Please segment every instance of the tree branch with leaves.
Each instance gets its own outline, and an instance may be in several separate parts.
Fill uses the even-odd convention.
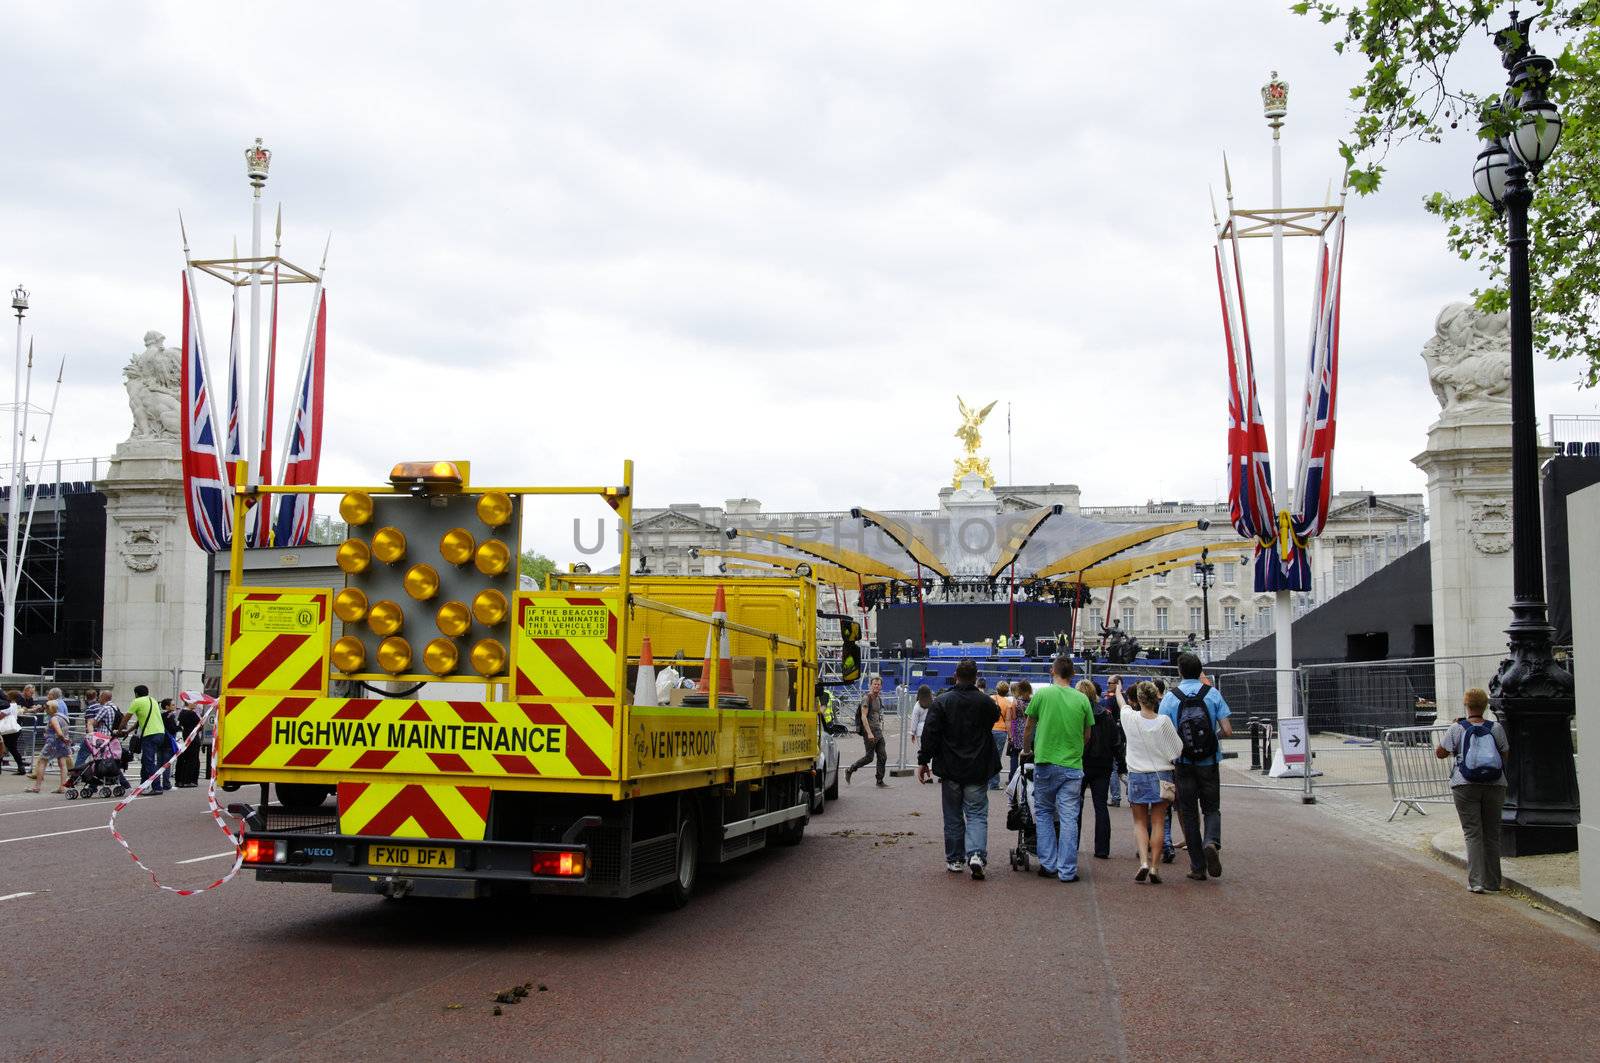
[[[1502,84],[1466,87],[1450,77],[1450,62],[1466,48],[1494,48],[1493,35],[1511,20],[1501,3],[1380,0],[1351,5],[1321,1],[1295,3],[1290,10],[1339,28],[1335,51],[1360,53],[1369,63],[1360,83],[1349,90],[1358,107],[1349,137],[1340,144],[1354,191],[1369,195],[1381,186],[1387,153],[1408,142],[1438,143],[1446,130],[1466,122],[1492,136],[1504,135],[1522,117],[1513,104],[1502,99]],[[1538,178],[1530,214],[1531,276],[1535,349],[1552,358],[1575,360],[1584,386],[1600,384],[1600,196],[1600,0],[1544,0],[1525,9],[1533,18],[1532,35],[1547,54],[1559,44],[1548,92],[1564,118],[1561,144]],[[1425,198],[1424,208],[1445,222],[1447,247],[1463,259],[1480,265],[1487,281],[1472,294],[1480,310],[1503,311],[1508,303],[1504,225],[1491,206],[1473,194],[1462,198],[1438,191]]]

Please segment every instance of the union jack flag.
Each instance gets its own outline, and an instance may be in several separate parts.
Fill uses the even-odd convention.
[[[1236,236],[1232,239],[1232,271],[1226,267],[1220,228],[1215,257],[1229,365],[1229,516],[1239,534],[1256,542],[1254,591],[1310,590],[1309,540],[1323,531],[1331,496],[1336,403],[1340,291],[1344,226],[1342,212],[1330,228],[1333,235],[1331,250],[1325,233],[1318,254],[1319,268],[1313,292],[1314,321],[1294,499],[1290,510],[1275,511],[1267,439],[1256,386]],[[1239,286],[1236,312],[1234,286]]]
[[[232,532],[231,492],[223,479],[223,464],[213,412],[197,304],[193,297],[191,277],[186,272],[183,276],[183,327],[181,381],[184,403],[181,438],[186,508],[191,534],[198,546],[210,554],[230,548]]]
[[[1273,525],[1273,512],[1270,459],[1257,388],[1241,286],[1237,314],[1235,310],[1233,285],[1224,264],[1220,241],[1214,256],[1224,320],[1229,376],[1229,501],[1231,522],[1242,537],[1260,540],[1271,539]],[[1235,257],[1235,278],[1238,263]]]
[[[322,435],[325,359],[326,296],[319,286],[314,309],[314,335],[310,357],[304,360],[296,387],[288,446],[284,459],[282,483],[286,485],[314,485],[318,479]],[[315,496],[308,494],[293,494],[278,497],[274,531],[274,545],[281,547],[299,546],[307,541],[311,528]]]
[[[1319,536],[1326,522],[1331,495],[1333,454],[1336,430],[1340,296],[1345,220],[1341,212],[1332,227],[1331,247],[1325,242],[1319,249],[1319,268],[1314,286],[1312,305],[1317,310],[1307,370],[1304,410],[1300,439],[1300,458],[1293,510],[1294,533],[1303,539]]]

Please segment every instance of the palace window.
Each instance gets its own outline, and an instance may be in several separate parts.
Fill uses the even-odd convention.
[[[1169,629],[1168,617],[1169,613],[1168,607],[1164,606],[1157,606],[1155,609],[1155,625],[1157,631],[1164,632]]]
[[[1203,614],[1202,607],[1197,605],[1191,605],[1188,610],[1189,618],[1189,627],[1197,632],[1200,631],[1203,625]]]
[[[1236,582],[1236,564],[1232,562],[1224,562],[1221,566],[1221,578],[1223,583],[1232,585]]]
[[[1135,609],[1131,606],[1124,606],[1121,611],[1122,628],[1125,630],[1132,630],[1135,620]]]
[[[1226,627],[1231,629],[1236,625],[1238,618],[1238,614],[1237,607],[1233,605],[1225,605],[1223,608],[1223,622]]]

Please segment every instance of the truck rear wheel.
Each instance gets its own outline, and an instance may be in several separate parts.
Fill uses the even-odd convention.
[[[333,789],[327,786],[314,784],[299,784],[277,783],[274,788],[278,801],[286,808],[293,811],[307,811],[315,809],[322,805]]]
[[[684,907],[692,896],[698,875],[699,849],[699,825],[693,807],[688,807],[682,814],[677,833],[676,856],[676,874],[674,880],[658,890],[655,897],[662,908],[675,910]]]

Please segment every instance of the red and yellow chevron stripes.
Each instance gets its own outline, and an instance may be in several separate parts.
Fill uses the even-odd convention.
[[[427,785],[373,782],[340,782],[337,789],[340,834],[427,839],[482,841],[485,833],[492,790],[486,786]]]
[[[222,769],[243,768],[424,775],[466,775],[489,778],[609,779],[615,777],[615,706],[603,703],[486,702],[232,695],[225,698],[218,758]]]
[[[325,589],[290,589],[254,588],[231,593],[225,631],[223,682],[224,692],[266,692],[324,694],[327,690],[329,661],[332,591]]]
[[[519,592],[515,599],[513,647],[516,698],[554,702],[616,700],[619,606],[615,596],[553,592]]]

